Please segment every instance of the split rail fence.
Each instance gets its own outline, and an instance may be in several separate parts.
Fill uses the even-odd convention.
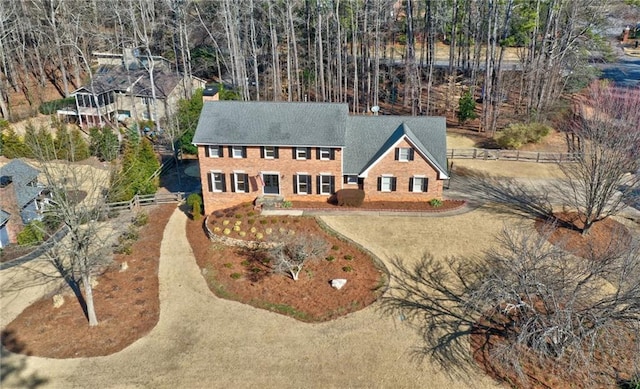
[[[184,198],[184,192],[173,192],[169,193],[159,193],[148,195],[135,195],[131,200],[106,204],[107,209],[110,211],[131,210],[136,209],[142,206],[146,206],[159,204],[181,202]]]
[[[544,163],[572,162],[576,160],[578,153],[565,153],[543,152],[512,150],[485,149],[473,148],[467,149],[447,149],[447,157],[450,159],[471,159],[494,160],[521,161]]]

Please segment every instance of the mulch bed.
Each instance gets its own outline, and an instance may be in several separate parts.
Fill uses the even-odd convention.
[[[165,226],[175,209],[175,205],[164,205],[153,208],[149,213],[148,223],[139,230],[139,238],[133,245],[131,254],[115,255],[113,264],[98,279],[98,284],[94,289],[94,302],[99,324],[91,328],[76,298],[72,294],[66,293],[64,305],[54,309],[51,296],[47,296],[28,307],[2,331],[2,344],[11,351],[28,355],[55,358],[89,357],[108,355],[123,349],[145,335],[157,324],[159,317],[158,272],[161,242]],[[119,272],[120,264],[126,261],[129,269]]]
[[[202,221],[189,221],[187,225],[187,235],[197,261],[212,292],[220,297],[234,300],[287,315],[303,321],[314,322],[330,320],[361,309],[373,303],[380,295],[386,286],[387,278],[385,272],[376,267],[370,255],[355,246],[323,230],[313,217],[269,216],[262,217],[256,214],[249,203],[240,206],[217,212],[209,218],[209,227],[212,231],[216,226],[222,226],[226,219],[232,227],[238,221],[243,228],[239,231],[232,231],[228,236],[238,239],[251,240],[260,233],[264,240],[269,240],[268,228],[273,234],[294,231],[296,236],[312,235],[321,236],[329,242],[329,250],[325,258],[312,260],[305,264],[298,281],[294,281],[289,274],[274,274],[265,253],[210,242],[204,232]],[[340,291],[331,287],[330,281],[338,278],[347,279],[347,283]],[[240,236],[241,230],[245,232],[245,237]]]
[[[555,245],[559,245],[564,249],[580,257],[586,258],[589,255],[600,255],[605,253],[612,248],[618,249],[631,243],[631,235],[628,229],[620,223],[610,217],[593,224],[588,233],[583,236],[581,229],[584,225],[578,218],[576,213],[572,212],[559,212],[554,214],[554,219],[548,220],[537,220],[535,226],[538,232],[549,234],[548,241]],[[545,230],[549,228],[550,223],[555,224],[555,228],[550,232]]]
[[[317,210],[354,211],[362,210],[367,211],[386,211],[409,212],[413,211],[428,212],[444,212],[454,210],[462,207],[467,203],[463,200],[442,200],[441,206],[432,206],[429,202],[389,201],[366,201],[359,207],[352,207],[340,206],[327,202],[316,202],[292,201],[292,209]]]

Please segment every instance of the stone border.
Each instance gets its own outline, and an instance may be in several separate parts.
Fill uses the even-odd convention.
[[[211,242],[230,246],[246,248],[253,249],[269,249],[274,247],[278,244],[271,242],[261,242],[248,240],[244,240],[223,236],[218,235],[214,233],[209,229],[208,224],[208,219],[210,215],[207,215],[204,220],[204,225],[207,236]]]

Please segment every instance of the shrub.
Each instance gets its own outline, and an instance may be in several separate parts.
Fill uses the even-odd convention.
[[[548,135],[550,131],[549,127],[540,123],[531,123],[529,124],[512,124],[500,132],[495,138],[496,142],[501,148],[510,149],[518,149],[528,143],[539,143],[544,137]]]
[[[255,212],[253,211],[249,211],[247,214],[248,217],[252,217],[255,216]]]
[[[435,199],[431,199],[429,202],[430,205],[435,208],[440,207],[444,204],[443,203],[441,200],[437,199],[433,198]]]
[[[231,231],[229,228],[225,228],[223,231],[224,236],[225,235],[229,235]]]
[[[233,266],[233,264],[231,263],[227,263],[229,262],[225,263],[222,265],[226,268],[232,268]]]
[[[32,221],[24,227],[24,228],[17,236],[17,241],[19,245],[34,245],[42,242],[44,238],[45,229],[44,223],[40,221]]]
[[[230,276],[231,278],[236,280],[241,278],[242,276],[242,274],[238,273],[232,273]]]
[[[148,222],[148,214],[143,212],[141,212],[136,215],[133,219],[132,223],[137,227],[141,227],[147,224]]]
[[[250,265],[250,262],[247,260],[243,260],[241,263],[241,265],[246,267]]]
[[[330,255],[331,256],[329,256],[325,258],[327,260],[325,261],[331,262],[335,261],[335,257]]]
[[[231,222],[228,220],[223,220],[222,224],[225,226],[229,224]]]
[[[477,116],[475,112],[476,103],[472,96],[470,92],[467,92],[459,98],[459,108],[457,113],[457,117],[460,124],[464,124],[468,119],[475,119]]]
[[[250,219],[248,221],[247,219],[247,223],[250,225],[253,225],[255,223],[255,219]]]
[[[241,214],[236,214],[233,216],[237,219],[240,219],[244,216]]]
[[[337,245],[334,245],[330,248],[333,250],[338,250],[341,248]]]
[[[341,189],[336,193],[338,206],[361,207],[365,197],[365,190],[358,189]]]
[[[260,222],[260,224],[264,225],[268,223],[268,221],[264,219],[261,219]]]
[[[353,260],[353,256],[349,254],[348,254],[344,256],[344,259],[348,261],[349,261]]]
[[[75,97],[69,97],[71,98],[66,98],[45,102],[40,105],[38,109],[41,114],[46,115],[50,115],[55,114],[57,110],[64,108],[68,106],[75,106]]]
[[[187,198],[187,204],[191,209],[191,213],[194,220],[199,220],[201,215],[202,215],[202,197],[197,193],[191,193]]]
[[[353,270],[354,269],[350,266],[346,266],[342,267],[342,270],[345,272],[352,272]]]

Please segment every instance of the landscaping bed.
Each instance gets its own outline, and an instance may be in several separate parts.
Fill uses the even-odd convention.
[[[66,286],[62,291],[65,302],[60,308],[54,308],[51,295],[47,296],[28,307],[2,330],[2,343],[8,350],[22,354],[53,358],[67,358],[100,356],[112,354],[123,349],[145,335],[157,324],[159,317],[158,270],[161,243],[165,226],[175,209],[175,205],[164,205],[152,208],[149,214],[148,223],[139,230],[139,239],[132,244],[130,254],[115,254],[113,264],[98,278],[98,282],[93,291],[95,308],[99,323],[96,327],[90,327],[79,303]],[[120,271],[121,264],[126,261],[128,266],[128,270]]]
[[[402,201],[366,201],[359,207],[355,207],[339,206],[330,202],[291,201],[291,209],[316,210],[355,211],[361,210],[366,211],[388,211],[409,212],[413,211],[426,212],[442,212],[454,210],[462,207],[467,203],[463,200],[442,200],[440,205],[434,205],[425,201],[416,202]]]
[[[202,221],[188,221],[187,234],[198,264],[209,287],[217,296],[237,301],[290,316],[302,321],[313,322],[330,320],[361,309],[373,303],[385,290],[388,278],[384,269],[368,252],[322,228],[314,217],[261,216],[247,203],[235,207],[214,212],[208,219],[207,227],[213,234],[246,241],[255,240],[265,242],[275,241],[272,237],[282,234],[321,237],[327,241],[329,249],[325,257],[308,261],[300,273],[299,280],[294,281],[290,275],[272,272],[272,261],[265,251],[210,242],[203,229]],[[331,279],[347,279],[346,285],[339,290],[331,287]]]

